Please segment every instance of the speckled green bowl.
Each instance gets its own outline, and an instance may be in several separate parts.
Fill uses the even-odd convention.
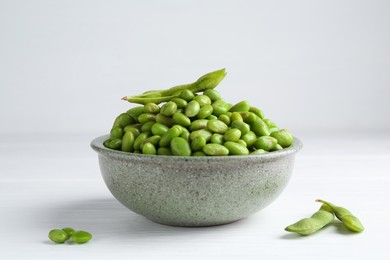
[[[91,146],[99,155],[99,162],[102,175],[107,186],[116,199],[131,210],[155,222],[163,224],[178,226],[208,226],[225,224],[239,220],[264,208],[277,198],[286,186],[293,170],[295,153],[303,147],[301,141],[296,138],[292,146],[284,150],[261,155],[239,156],[206,157],[166,156],[135,154],[112,150],[103,146],[104,140],[108,139],[108,136],[101,136],[91,141]]]

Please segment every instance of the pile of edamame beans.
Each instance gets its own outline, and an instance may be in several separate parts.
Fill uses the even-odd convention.
[[[126,152],[153,155],[198,156],[216,156],[262,154],[281,150],[293,144],[293,135],[287,129],[279,129],[277,125],[269,119],[264,117],[263,112],[245,100],[233,105],[224,100],[219,93],[214,89],[225,76],[227,72],[223,69],[206,74],[193,83],[174,87],[165,90],[155,91],[149,91],[137,96],[129,96],[122,98],[132,103],[142,104],[128,110],[117,117],[110,132],[110,138],[104,142],[105,147]]]

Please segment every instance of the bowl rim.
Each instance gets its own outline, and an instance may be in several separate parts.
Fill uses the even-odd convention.
[[[137,159],[160,160],[163,158],[164,160],[175,161],[181,160],[186,161],[190,159],[194,161],[204,161],[206,157],[208,162],[209,160],[216,161],[224,161],[234,159],[249,159],[270,160],[286,156],[297,152],[304,146],[300,139],[294,136],[294,140],[292,145],[279,151],[275,151],[268,153],[263,154],[247,155],[240,155],[218,156],[180,156],[168,155],[170,156],[162,155],[150,155],[134,153],[125,152],[117,150],[110,149],[104,146],[103,142],[109,138],[109,134],[97,137],[91,141],[90,145],[92,149],[96,151],[100,155],[124,159],[130,159],[132,158]]]

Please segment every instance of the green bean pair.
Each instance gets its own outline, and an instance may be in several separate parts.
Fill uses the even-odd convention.
[[[58,229],[54,229],[49,232],[48,236],[50,240],[56,243],[63,243],[69,239],[74,243],[78,243],[79,244],[88,242],[92,237],[92,235],[88,232],[80,230],[76,232],[73,228],[67,227],[68,228]]]
[[[286,227],[285,230],[289,232],[294,232],[304,236],[312,234],[318,231],[324,227],[332,223],[336,216],[340,220],[341,220],[345,227],[351,231],[356,232],[363,232],[364,228],[360,221],[357,217],[353,216],[351,212],[344,208],[322,200],[316,200],[317,202],[321,202],[322,204],[321,208],[309,218],[304,218],[293,224]]]

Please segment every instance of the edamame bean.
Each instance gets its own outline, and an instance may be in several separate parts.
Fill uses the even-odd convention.
[[[219,99],[212,103],[213,111],[213,115],[217,116],[217,117],[222,114],[226,114],[224,113],[228,112],[230,106],[222,99]]]
[[[140,115],[137,119],[139,123],[143,124],[147,122],[155,122],[156,120],[156,115],[154,114],[148,113],[144,113]]]
[[[219,116],[218,119],[223,122],[227,125],[229,126],[231,125],[231,121],[230,117],[226,114],[223,114]]]
[[[156,135],[163,136],[169,129],[169,127],[161,123],[155,123],[152,125],[151,132],[154,134],[152,135]]]
[[[208,96],[212,102],[217,101],[215,100],[221,99],[221,96],[219,92],[213,89],[207,89],[204,93],[204,95]]]
[[[263,120],[269,128],[278,128],[278,126],[273,122],[269,119],[263,119]]]
[[[143,113],[145,113],[144,106],[136,106],[138,107],[134,107],[126,111],[126,115],[127,114],[133,118],[135,119],[139,117],[138,116],[142,114]]]
[[[251,107],[249,102],[247,101],[242,101],[238,103],[231,107],[229,111],[232,112],[248,112],[250,108]]]
[[[152,155],[156,155],[157,153],[155,146],[152,143],[148,142],[146,143],[144,143],[142,147],[142,153],[145,154]]]
[[[157,104],[153,103],[148,103],[144,105],[144,109],[145,113],[149,113],[156,114],[160,111],[160,107]]]
[[[200,109],[200,105],[197,101],[193,100],[187,104],[187,105],[185,109],[185,115],[189,117],[193,117],[197,115],[198,114]]]
[[[227,130],[224,135],[224,140],[227,141],[231,141],[235,142],[239,140],[241,136],[241,132],[240,130],[236,128],[232,128],[232,129]],[[246,142],[245,145],[246,147]]]
[[[211,99],[206,95],[197,95],[199,96],[195,96],[193,100],[197,101],[201,107],[202,107],[206,105],[210,105],[211,103]]]
[[[361,232],[365,229],[359,219],[355,216],[348,210],[345,208],[338,206],[326,201],[318,199],[317,202],[319,202],[323,203],[323,206],[327,206],[330,207],[333,212],[339,220],[341,220],[345,227],[350,230],[354,232]]]
[[[149,121],[151,122],[147,122],[142,125],[141,130],[143,132],[151,132],[151,130],[152,126],[156,123],[153,121]]]
[[[262,149],[258,149],[250,153],[251,155],[264,154],[269,152]]]
[[[245,147],[247,147],[247,146],[246,142],[240,139],[236,141],[235,142]]]
[[[124,131],[125,133],[129,131],[132,132],[135,138],[138,137],[138,136],[140,133],[141,126],[140,129],[137,128],[133,125],[128,125],[130,126],[126,126],[124,129]]]
[[[144,132],[142,133],[135,139],[133,147],[134,151],[141,151],[141,146],[145,140],[146,139],[151,136],[151,132]]]
[[[193,156],[208,156],[202,151],[195,151],[197,152],[193,152],[192,155]]]
[[[145,139],[143,143],[142,143],[140,147],[142,151],[142,149],[144,144],[148,143],[152,143],[156,148],[158,146],[160,141],[162,137],[158,135],[153,135],[155,136],[151,136]]]
[[[190,126],[189,129],[191,132],[201,129],[205,129],[207,128],[207,124],[209,120],[205,119],[198,119],[194,121],[193,121]]]
[[[249,111],[254,113],[259,117],[262,119],[264,119],[264,115],[263,111],[256,107],[252,107],[254,106],[250,107]]]
[[[256,134],[254,132],[251,131],[247,132],[248,133],[242,135],[241,139],[246,142],[248,148],[252,147],[255,142],[256,142],[257,138]]]
[[[197,115],[197,118],[202,119],[209,117],[212,113],[213,111],[213,107],[211,106],[213,105],[207,104],[200,108],[200,109]]]
[[[173,155],[180,156],[190,156],[192,152],[191,153],[191,148],[188,142],[184,139],[180,137],[174,137],[171,141],[170,143],[170,147]]]
[[[252,112],[240,112],[241,115],[245,123],[250,124],[248,125],[252,125],[259,119],[261,120],[257,115]]]
[[[80,243],[85,243],[89,241],[92,237],[92,236],[89,232],[83,231],[77,231],[73,233],[72,238],[72,242],[82,244]]]
[[[184,109],[186,107],[187,103],[188,102],[184,99],[180,98],[172,98],[171,102],[172,101],[175,102],[177,106],[178,109]]]
[[[255,141],[254,146],[257,149],[262,149],[266,151],[270,151],[276,147],[278,140],[270,136],[261,136]]]
[[[211,139],[212,133],[206,129],[202,129],[198,130],[191,132],[190,137],[191,142],[193,140],[198,136],[201,136],[205,138],[207,142]]]
[[[68,227],[64,228],[61,229],[66,232],[68,236],[69,237],[73,236],[71,235],[76,231],[72,228]]]
[[[239,121],[243,122],[243,119],[240,113],[236,112],[232,112],[231,116],[230,118],[232,122],[235,121]]]
[[[283,150],[283,147],[278,144],[270,151],[278,151]]]
[[[214,120],[209,120],[207,124],[207,129],[212,132],[216,133],[223,134],[227,131],[228,127],[225,123],[217,119],[212,119]]]
[[[256,122],[254,122],[251,126],[251,130],[258,136],[269,136],[270,134],[269,130],[266,124],[259,118],[257,118]]]
[[[173,138],[178,137],[182,134],[182,128],[176,125],[172,127],[161,137],[160,143],[159,141],[159,146],[166,147],[170,146],[170,143]]]
[[[224,143],[224,146],[229,150],[229,154],[234,155],[247,155],[249,154],[249,150],[244,146],[240,144],[235,142],[228,141]]]
[[[123,128],[124,127],[128,125],[136,123],[133,117],[132,117],[126,113],[122,113],[116,118],[113,124],[112,128],[119,127]]]
[[[250,131],[250,126],[246,123],[242,121],[238,120],[234,120],[236,121],[232,121],[231,126],[232,128],[236,128],[239,129],[242,134],[243,135],[244,135]]]
[[[196,137],[192,140],[191,145],[192,151],[198,151],[202,149],[206,144],[206,140],[202,135],[201,137],[200,135]]]
[[[218,119],[218,117],[212,114],[206,118],[209,120],[216,119]]]
[[[204,146],[202,150],[206,155],[215,156],[225,156],[229,154],[229,150],[224,146],[220,144],[214,143],[209,143]]]
[[[182,130],[182,134],[179,136],[181,137],[188,141],[190,140],[190,133],[187,128],[183,127]]]
[[[115,150],[119,150],[121,149],[122,141],[121,139],[109,139],[105,141],[104,144],[105,147]]]
[[[212,135],[210,141],[212,143],[223,144],[224,142],[224,135],[219,134],[215,133],[213,134]]]
[[[194,93],[192,91],[188,90],[184,90],[180,92],[179,97],[180,98],[186,100],[188,102],[192,101],[194,97]]]
[[[126,132],[122,139],[121,150],[125,152],[133,152],[134,148],[133,150],[134,143],[136,139],[132,131],[127,131],[129,132]]]
[[[159,147],[157,151],[157,154],[160,155],[172,155],[172,153],[170,149],[171,148],[163,147]]]
[[[283,130],[276,131],[271,133],[271,136],[277,139],[278,144],[282,146],[283,148],[288,147],[293,143],[293,139],[294,139],[291,133],[286,129],[281,129]]]
[[[293,224],[286,227],[285,230],[289,232],[294,232],[304,236],[312,234],[316,232],[332,222],[334,219],[334,215],[331,208],[330,207],[326,205],[322,205],[320,209],[309,218],[305,218]]]
[[[177,124],[185,127],[189,127],[191,125],[191,121],[185,114],[179,113],[174,113],[172,117],[172,118],[176,125]]]
[[[159,123],[163,124],[169,127],[171,127],[175,124],[174,120],[170,117],[164,116],[166,115],[158,114],[157,114],[155,118],[155,120],[158,124]]]
[[[124,132],[123,128],[122,128],[118,126],[113,128],[112,128],[110,132],[110,138],[113,139],[121,139],[123,137],[124,133]]]
[[[49,239],[56,243],[63,243],[69,238],[68,234],[64,230],[58,229],[53,229],[55,230],[51,230],[48,235]]]
[[[177,106],[175,102],[170,101],[168,102],[162,106],[160,110],[160,114],[167,116],[172,116],[177,110]]]

